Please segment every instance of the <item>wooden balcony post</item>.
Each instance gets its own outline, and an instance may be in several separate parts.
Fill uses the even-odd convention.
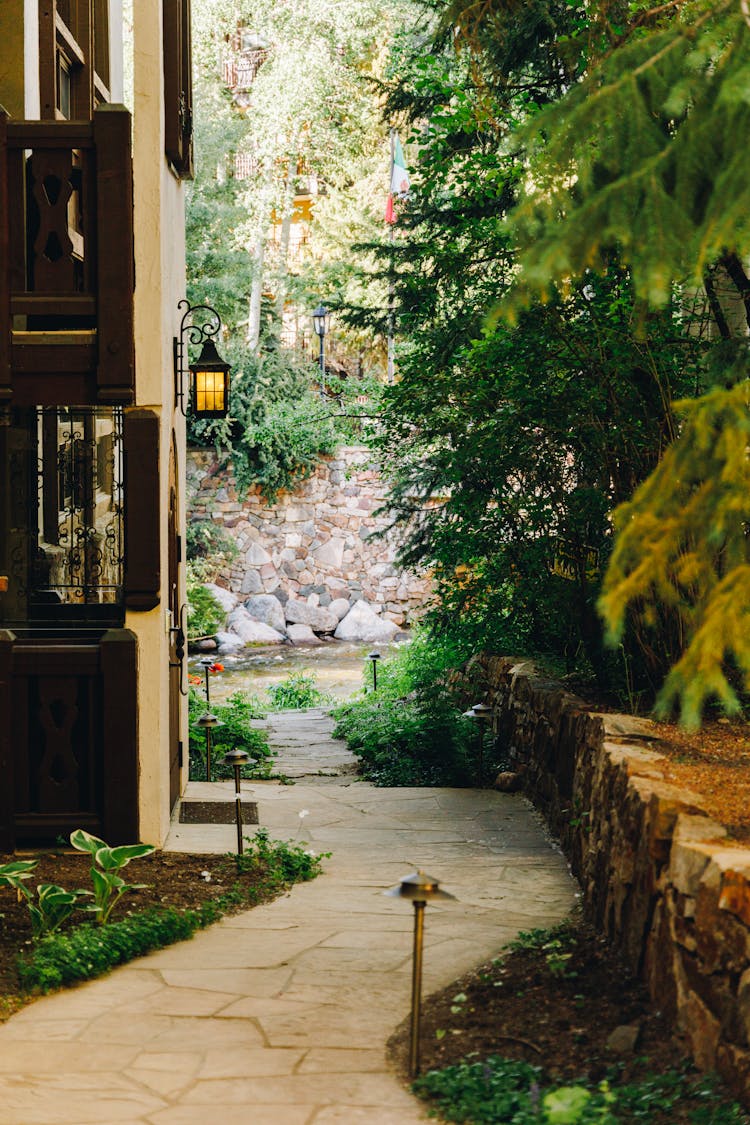
[[[9,219],[8,162],[7,135],[8,114],[0,105],[0,402],[7,401],[12,397],[12,379],[10,357],[11,328],[10,309],[10,264]]]
[[[13,737],[12,676],[15,636],[10,630],[0,630],[0,714],[2,718],[0,725],[0,850],[12,852],[15,842],[14,815]]]
[[[96,150],[97,210],[97,321],[98,337],[97,396],[101,403],[133,404],[135,396],[134,305],[133,185],[130,114],[124,106],[103,103],[94,112],[94,138]]]
[[[106,841],[111,844],[135,843],[139,838],[139,806],[138,799],[139,761],[138,757],[137,638],[132,631],[125,629],[111,629],[104,634],[100,642],[102,709],[104,738],[103,757],[103,798],[102,819],[106,829]]]

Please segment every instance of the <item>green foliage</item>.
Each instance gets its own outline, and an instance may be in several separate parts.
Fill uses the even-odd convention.
[[[280,889],[291,884],[312,880],[322,872],[322,863],[331,853],[316,853],[294,842],[276,841],[270,839],[267,828],[259,828],[253,836],[244,838],[248,846],[242,855],[236,857],[237,869],[240,874],[255,870],[260,866],[264,870],[266,879],[271,887]]]
[[[28,991],[37,990],[45,992],[99,976],[117,965],[174,942],[190,937],[198,927],[216,919],[219,915],[211,911],[179,911],[169,908],[147,910],[104,927],[83,923],[64,933],[51,935],[41,940],[31,953],[21,956],[18,961],[18,975],[22,987]]]
[[[80,897],[84,896],[88,893],[80,890],[69,892],[54,884],[39,884],[36,889],[36,896],[27,884],[38,861],[34,860],[15,860],[0,866],[0,887],[7,887],[15,890],[20,902],[21,896],[26,900],[31,922],[33,936],[35,940],[58,929],[71,915],[76,908]]]
[[[271,701],[272,708],[276,710],[295,709],[302,709],[321,706],[329,702],[329,697],[318,689],[314,674],[300,670],[289,674],[282,682],[269,686],[267,693]]]
[[[18,975],[23,988],[45,992],[99,976],[114,967],[159,948],[190,937],[198,930],[218,920],[227,910],[256,903],[279,893],[296,882],[310,880],[320,873],[325,854],[316,856],[295,845],[270,840],[266,830],[260,829],[256,837],[247,839],[251,848],[242,856],[226,856],[223,862],[235,870],[238,878],[227,892],[195,909],[181,910],[170,907],[149,908],[103,927],[84,922],[65,932],[42,937],[31,952],[18,958]]]
[[[457,692],[450,686],[449,676],[461,663],[466,652],[446,637],[437,638],[425,631],[380,662],[377,692],[368,691],[337,708],[335,736],[346,740],[348,747],[360,758],[362,775],[380,785],[465,785],[475,780],[475,766],[472,760],[476,745],[474,725],[463,718]],[[363,677],[366,684],[370,682],[371,670],[366,666]]]
[[[70,835],[70,842],[73,847],[90,855],[93,861],[90,870],[93,886],[93,904],[88,907],[89,911],[96,914],[98,924],[103,925],[108,923],[114,909],[126,893],[143,888],[144,884],[127,884],[118,873],[122,870],[133,860],[153,853],[156,849],[154,845],[138,844],[110,847],[101,840],[82,829],[77,829]]]
[[[687,641],[687,649],[671,670],[660,696],[660,712],[666,717],[679,699],[685,725],[696,728],[707,700],[716,698],[730,715],[740,710],[739,690],[750,691],[750,650],[747,625],[750,612],[750,575],[746,530],[750,515],[750,463],[747,454],[750,425],[747,409],[747,386],[743,383],[729,390],[715,389],[699,403],[678,404],[685,420],[681,439],[668,449],[658,467],[627,504],[621,505],[615,516],[619,534],[602,593],[601,606],[615,643],[621,638],[629,605],[636,602],[650,621],[655,623],[660,607],[670,607],[679,616]]]
[[[14,860],[0,866],[0,888],[5,887],[15,889],[19,895],[26,893],[25,881],[29,879],[38,861],[34,860]]]
[[[483,1061],[468,1061],[427,1074],[413,1082],[414,1091],[434,1104],[443,1120],[481,1125],[498,1125],[511,1122],[516,1125],[625,1125],[641,1121],[654,1125],[671,1125],[676,1107],[686,1113],[691,1125],[745,1125],[750,1119],[738,1104],[729,1102],[716,1091],[715,1081],[688,1069],[658,1075],[648,1074],[639,1080],[618,1085],[615,1076],[597,1085],[544,1086],[543,1069],[525,1063],[492,1056]]]
[[[219,570],[230,565],[239,556],[239,548],[228,531],[209,520],[189,519],[186,529],[186,551],[189,601],[191,592],[199,599],[201,595],[196,588],[200,583],[213,580]],[[207,607],[207,616],[211,618],[216,616],[213,607]]]
[[[57,885],[49,884],[40,884],[37,888],[37,898],[35,902],[28,889],[24,888],[31,920],[32,934],[36,940],[59,929],[62,924],[72,915],[78,905],[79,898],[86,896],[89,892],[80,890],[68,891]]]
[[[232,694],[225,702],[211,701],[211,709],[222,725],[212,729],[212,761],[211,780],[222,780],[233,776],[232,768],[224,765],[221,759],[231,750],[238,748],[245,750],[252,758],[261,763],[259,770],[249,765],[241,768],[241,776],[248,778],[261,776],[268,771],[271,754],[266,733],[252,726],[253,721],[263,717],[264,711],[257,697],[239,691]],[[197,720],[206,710],[205,698],[191,686],[189,692],[189,727],[190,779],[195,780],[205,780],[205,751],[206,743],[204,731],[197,726]]]
[[[220,629],[225,619],[225,612],[213,594],[205,587],[201,581],[196,579],[192,571],[188,568],[187,583],[187,589],[188,609],[187,614],[188,636],[194,638],[212,636]]]

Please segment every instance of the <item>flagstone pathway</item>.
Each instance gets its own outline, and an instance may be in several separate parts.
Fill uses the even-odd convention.
[[[278,768],[297,784],[247,783],[259,804],[260,821],[273,837],[299,840],[317,851],[331,851],[323,876],[272,903],[225,920],[187,942],[159,951],[82,987],[39,1000],[0,1027],[0,1122],[4,1125],[268,1125],[406,1125],[425,1120],[420,1104],[387,1069],[384,1042],[410,1009],[412,912],[408,903],[383,896],[382,891],[419,866],[436,876],[457,900],[428,906],[426,916],[425,995],[443,986],[474,965],[493,956],[518,930],[551,925],[567,915],[576,887],[536,813],[523,798],[488,791],[443,789],[379,789],[355,779],[352,758],[330,736],[331,722],[322,711],[273,716],[270,726],[271,742],[280,749]],[[230,825],[182,825],[174,822],[167,848],[203,852],[209,857],[235,848],[235,828]]]

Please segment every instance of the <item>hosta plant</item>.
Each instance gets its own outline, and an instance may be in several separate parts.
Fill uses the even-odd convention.
[[[94,902],[87,907],[89,911],[96,914],[97,920],[100,924],[107,924],[114,909],[126,893],[143,888],[145,884],[127,884],[118,873],[132,860],[148,855],[156,851],[154,845],[138,844],[109,847],[105,842],[82,829],[78,829],[70,835],[71,845],[78,850],[89,853],[93,860],[90,871],[94,889],[93,894]]]

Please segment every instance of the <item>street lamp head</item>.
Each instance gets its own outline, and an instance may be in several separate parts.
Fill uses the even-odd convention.
[[[206,712],[199,717],[196,721],[196,726],[202,729],[212,729],[224,725],[218,718],[216,715],[210,712]]]
[[[198,418],[222,418],[228,415],[230,365],[221,358],[212,339],[207,339],[203,344],[198,361],[189,365],[192,394],[193,413]]]
[[[322,339],[327,333],[329,325],[330,312],[325,305],[321,304],[312,312],[313,327],[318,336]]]
[[[381,655],[379,651],[374,650],[368,654],[368,659],[374,662],[381,659]]]
[[[410,875],[405,877],[395,886],[383,892],[386,896],[402,898],[415,902],[425,902],[437,900],[455,900],[455,896],[440,889],[439,881],[435,878],[420,870]]]

